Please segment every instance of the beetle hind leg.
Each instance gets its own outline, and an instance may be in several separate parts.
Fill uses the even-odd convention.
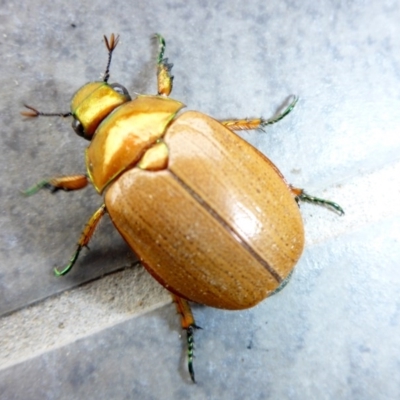
[[[156,34],[155,36],[158,41],[160,47],[157,62],[157,72],[158,94],[160,95],[169,96],[172,90],[173,84],[173,78],[175,78],[171,75],[171,71],[173,64],[168,62],[168,58],[164,58],[164,54],[166,46],[166,43],[164,39],[160,34]]]
[[[190,376],[193,382],[196,383],[195,379],[195,375],[193,366],[194,350],[194,333],[195,329],[202,329],[196,325],[189,303],[185,300],[175,294],[171,293],[172,298],[175,303],[177,310],[181,317],[181,322],[182,328],[186,330],[187,346],[188,368]]]
[[[220,121],[221,124],[234,131],[237,130],[247,130],[262,129],[267,126],[274,124],[278,122],[288,115],[294,108],[298,101],[298,97],[295,96],[291,102],[284,110],[284,111],[273,117],[269,119],[258,118],[252,119],[233,119]]]
[[[304,192],[304,190],[299,188],[291,187],[291,191],[295,196],[296,202],[299,203],[299,201],[304,201],[316,204],[321,205],[334,210],[340,215],[344,215],[345,213],[342,207],[338,204],[332,201],[312,196]]]

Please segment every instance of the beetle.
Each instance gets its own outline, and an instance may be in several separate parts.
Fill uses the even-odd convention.
[[[298,205],[299,201],[308,201],[326,206],[341,214],[345,213],[338,204],[306,194],[303,190],[289,185],[279,170],[267,157],[233,132],[237,130],[261,129],[279,121],[292,111],[297,101],[296,97],[280,115],[270,119],[233,119],[218,121],[197,111],[187,111],[177,115],[185,105],[169,97],[173,85],[172,66],[164,56],[165,41],[161,35],[156,35],[159,46],[157,65],[158,95],[139,95],[133,100],[126,89],[119,84],[109,84],[111,58],[120,37],[113,34],[104,40],[108,51],[108,60],[103,81],[88,82],[74,94],[71,103],[71,111],[66,113],[45,113],[27,105],[23,115],[28,117],[49,116],[73,117],[72,127],[77,134],[90,142],[86,150],[86,174],[57,177],[45,180],[24,192],[29,196],[42,188],[67,191],[83,189],[90,182],[99,194],[104,196],[104,202],[90,218],[79,239],[77,248],[66,267],[61,270],[55,269],[56,276],[64,275],[72,269],[83,247],[87,246],[101,218],[108,213],[115,227],[139,258],[149,273],[170,292],[180,314],[182,327],[187,332],[188,369],[193,383],[195,379],[193,365],[193,339],[196,326],[188,300],[220,309],[237,310],[251,308],[284,286],[302,253],[304,245],[304,228]]]

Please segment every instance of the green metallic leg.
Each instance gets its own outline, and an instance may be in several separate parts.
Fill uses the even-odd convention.
[[[174,64],[168,63],[168,58],[164,58],[164,54],[166,46],[166,43],[164,39],[160,34],[156,34],[155,36],[158,41],[160,47],[159,52],[157,63],[157,72],[158,94],[160,95],[169,96],[172,90],[173,86],[173,77],[171,74],[171,70]]]
[[[269,119],[258,118],[254,119],[235,119],[219,121],[221,122],[221,124],[234,131],[237,130],[246,130],[261,129],[269,125],[275,124],[281,120],[289,114],[294,108],[298,101],[298,97],[294,97],[291,103],[286,107],[284,111],[276,116]]]
[[[56,276],[61,276],[67,274],[72,268],[77,260],[80,253],[83,247],[87,247],[89,242],[92,237],[94,232],[100,221],[106,212],[105,204],[103,204],[91,217],[85,227],[82,233],[78,242],[77,248],[66,267],[64,267],[60,272],[57,268],[53,269]]]
[[[81,174],[79,175],[72,175],[68,176],[56,177],[46,180],[41,181],[33,186],[22,192],[22,194],[26,196],[30,196],[36,193],[41,189],[48,189],[53,193],[59,190],[70,191],[82,189],[88,185],[88,180],[87,175]]]
[[[299,201],[304,201],[316,204],[321,205],[334,210],[340,215],[344,215],[345,213],[341,206],[334,202],[312,196],[304,192],[304,190],[302,189],[291,187],[291,191],[295,196],[296,201],[299,203]]]
[[[42,188],[49,189],[52,193],[61,190],[69,191],[72,190],[78,190],[84,188],[88,183],[88,179],[86,175],[75,175],[71,176],[66,176],[53,178],[48,180],[44,180],[35,185],[23,192],[26,197],[34,194]],[[67,274],[72,268],[77,260],[80,253],[83,247],[87,247],[90,240],[99,222],[106,212],[105,204],[103,204],[91,217],[85,227],[78,242],[77,248],[66,267],[59,271],[56,267],[54,270],[55,275],[59,276]]]
[[[195,329],[202,329],[196,325],[189,303],[185,300],[178,296],[172,293],[170,293],[174,302],[175,302],[178,313],[181,315],[181,322],[182,328],[186,330],[187,342],[188,366],[189,373],[191,378],[194,383],[196,383],[195,379],[195,375],[193,366],[194,350],[194,333]]]

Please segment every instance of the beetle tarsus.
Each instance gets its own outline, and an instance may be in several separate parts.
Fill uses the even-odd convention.
[[[78,241],[77,248],[75,252],[67,265],[64,269],[60,271],[56,268],[54,270],[55,276],[62,276],[68,273],[72,268],[77,260],[82,249],[84,247],[88,248],[88,244],[93,235],[94,232],[99,222],[106,212],[105,204],[102,204],[100,208],[93,214],[85,226]]]
[[[332,201],[319,198],[312,196],[308,194],[303,191],[301,191],[301,193],[296,196],[296,201],[304,201],[321,205],[332,209],[338,213],[340,215],[344,215],[345,213],[342,207],[338,204]]]
[[[66,192],[71,191],[83,189],[88,183],[88,179],[87,175],[79,174],[81,175],[71,175],[58,177],[54,177],[50,179],[44,180],[38,183],[24,191],[21,191],[23,195],[28,197],[38,192],[41,188],[48,189],[52,193],[62,190]]]
[[[195,383],[196,383],[194,370],[193,366],[194,350],[194,330],[197,329],[202,329],[194,324],[193,324],[186,328],[187,339],[187,343],[188,349],[187,348],[188,360],[188,368],[190,376],[194,384]]]
[[[168,62],[168,58],[164,58],[165,49],[166,47],[166,43],[163,37],[159,34],[155,34],[155,37],[158,41],[160,47],[158,56],[157,61],[157,70],[158,92],[159,95],[169,96],[172,90],[174,77],[171,75],[171,71],[173,64]]]
[[[160,48],[159,49],[158,59],[157,63],[160,64],[163,62],[166,45],[165,39],[160,34],[156,33],[154,36],[157,40],[159,44]]]
[[[52,191],[54,187],[50,184],[48,180],[44,180],[40,182],[31,187],[24,191],[21,191],[22,194],[26,197],[28,197],[36,193],[43,188],[48,189]]]
[[[292,102],[288,105],[284,111],[277,116],[266,120],[262,119],[261,118],[260,128],[262,128],[268,125],[271,125],[276,123],[283,119],[285,117],[293,110],[299,99],[296,95],[294,98]]]
[[[232,119],[224,120],[220,121],[220,123],[228,128],[233,131],[250,130],[259,130],[264,131],[264,127],[274,124],[281,120],[289,114],[293,109],[298,101],[298,97],[295,95],[293,101],[288,105],[284,111],[277,116],[269,119],[257,118]]]
[[[176,306],[177,311],[181,316],[181,324],[183,329],[186,330],[187,344],[188,369],[191,378],[194,383],[196,383],[193,365],[194,351],[194,333],[195,329],[203,329],[195,323],[191,309],[188,301],[172,293],[170,293],[174,302]]]
[[[60,276],[66,275],[72,268],[77,260],[81,250],[83,246],[79,245],[78,244],[77,249],[67,265],[64,269],[60,271],[56,268],[54,268],[54,274],[59,277]]]

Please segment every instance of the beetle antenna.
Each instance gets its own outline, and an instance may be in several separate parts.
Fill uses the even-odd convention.
[[[41,116],[49,117],[53,117],[56,116],[65,118],[68,117],[72,116],[72,112],[64,113],[48,113],[39,111],[36,109],[32,107],[25,104],[24,103],[24,107],[31,111],[22,111],[21,114],[22,115],[26,117],[30,117],[33,118]]]
[[[106,45],[108,52],[108,60],[105,72],[103,81],[107,83],[110,76],[110,66],[112,58],[112,54],[118,44],[119,40],[119,35],[116,35],[116,36],[112,33],[109,40],[108,39],[104,34],[104,38],[105,44]]]

